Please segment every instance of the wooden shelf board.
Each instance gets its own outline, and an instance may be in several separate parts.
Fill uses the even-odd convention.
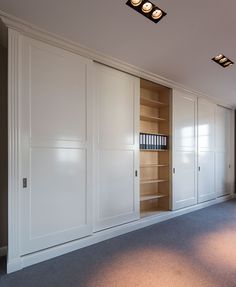
[[[140,200],[141,202],[144,201],[152,200],[161,198],[166,197],[168,197],[168,195],[163,194],[160,194],[156,195],[144,195],[140,197]]]
[[[164,107],[168,106],[167,104],[157,101],[142,97],[141,96],[140,101],[141,105],[143,105],[151,107]]]
[[[168,180],[162,179],[153,179],[151,180],[142,180],[141,179],[140,184],[144,184],[157,183],[168,182]]]
[[[158,122],[161,121],[166,121],[166,119],[162,118],[149,116],[141,115],[140,118],[141,120],[146,121]]]
[[[166,164],[143,164],[145,165],[140,165],[140,168],[145,168],[160,167],[167,167],[170,165]]]

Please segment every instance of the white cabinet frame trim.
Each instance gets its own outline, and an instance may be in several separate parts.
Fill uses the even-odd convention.
[[[8,158],[9,156],[8,165],[8,235],[8,262],[9,262],[7,270],[9,272],[22,268],[20,256],[20,238],[19,234],[20,224],[19,220],[20,216],[19,207],[19,159],[19,88],[19,48],[20,44],[19,35],[16,31],[10,29],[8,37],[9,48],[8,63]]]

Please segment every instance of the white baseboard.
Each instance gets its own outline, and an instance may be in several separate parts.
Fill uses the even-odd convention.
[[[7,246],[3,246],[5,247],[0,247],[0,257],[8,255],[7,254]]]
[[[9,274],[17,271],[22,269],[23,267],[22,262],[22,258],[15,258],[17,259],[13,259],[9,261],[8,259],[7,262],[7,274]]]
[[[233,198],[236,198],[236,194],[233,194],[215,199],[210,201],[199,204],[189,207],[174,211],[169,211],[165,212],[149,217],[145,218],[119,226],[98,232],[88,237],[77,240],[70,242],[57,246],[44,250],[20,257],[19,259],[9,260],[7,264],[7,272],[10,273],[14,272],[26,267],[60,256],[65,254],[97,243],[130,232],[170,219],[173,218],[216,204],[229,200]]]

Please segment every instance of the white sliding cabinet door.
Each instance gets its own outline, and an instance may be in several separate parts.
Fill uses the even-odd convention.
[[[131,221],[139,218],[139,183],[138,176],[135,176],[135,171],[138,170],[138,152],[139,148],[138,143],[139,105],[139,100],[140,80],[128,74],[97,64],[95,68],[96,88],[96,105],[95,109],[96,117],[96,144],[95,148],[96,158],[96,192],[95,207],[96,211],[95,220],[95,230],[100,230]]]
[[[229,180],[230,170],[230,141],[230,110],[221,106],[217,106],[216,111],[216,145],[215,162],[216,160],[215,168],[216,178],[215,180],[217,196],[222,196],[230,193],[230,184]]]
[[[225,194],[231,194],[235,192],[234,177],[234,151],[235,147],[234,138],[234,129],[235,131],[234,122],[234,111],[227,109],[226,114],[227,112],[226,123],[226,146],[227,156],[227,160],[226,167],[227,165],[226,184],[226,189]],[[233,116],[232,118],[232,114],[233,112]]]
[[[197,158],[197,143],[196,130],[197,108],[197,98],[186,93],[174,90],[173,93],[173,191],[173,203],[172,208],[174,210],[193,205],[197,203],[197,182],[196,178]]]
[[[210,200],[216,198],[215,181],[215,113],[216,105],[207,101],[208,100],[200,99],[198,101],[198,203]]]
[[[92,231],[91,165],[92,160],[91,135],[92,120],[90,86],[90,72],[92,63],[88,60],[66,51],[22,36],[21,49],[20,82],[20,182],[21,196],[20,200],[21,208],[20,221],[21,227],[20,231],[21,235],[20,248],[22,255],[89,235]]]

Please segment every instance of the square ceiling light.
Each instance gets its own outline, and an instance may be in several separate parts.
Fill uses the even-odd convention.
[[[135,10],[149,19],[155,23],[158,23],[163,17],[167,15],[164,11],[154,4],[152,2],[143,0],[128,0],[126,3],[127,5]]]
[[[215,62],[224,68],[229,67],[235,63],[233,62],[228,58],[222,54],[220,54],[211,59]]]

